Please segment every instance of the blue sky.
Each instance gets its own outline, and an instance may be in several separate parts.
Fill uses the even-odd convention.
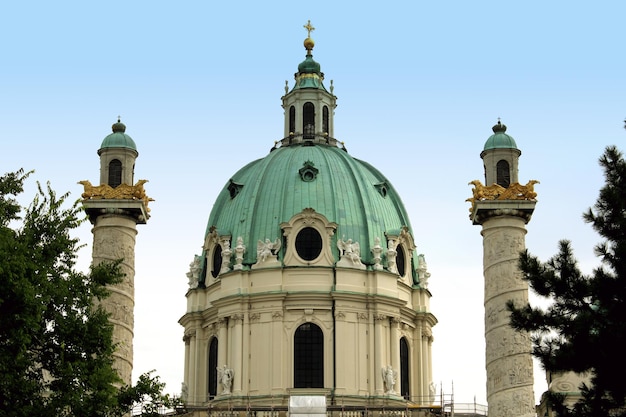
[[[0,172],[35,168],[33,180],[50,181],[55,189],[80,197],[79,179],[99,180],[98,148],[119,114],[141,153],[136,165],[136,178],[149,178],[146,190],[155,200],[149,225],[140,227],[137,243],[135,375],[156,368],[171,392],[178,392],[183,378],[182,328],[176,322],[185,311],[186,272],[194,254],[199,253],[210,209],[224,183],[245,163],[264,156],[284,131],[280,98],[305,54],[303,25],[310,19],[314,27],[315,56],[338,98],[334,135],[345,144],[352,155],[373,164],[384,173],[402,196],[410,216],[419,253],[425,253],[431,274],[432,310],[439,320],[435,330],[434,379],[448,394],[454,381],[456,401],[485,403],[482,267],[481,230],[468,221],[469,180],[484,179],[480,152],[499,116],[522,151],[519,180],[539,179],[537,209],[528,228],[527,247],[545,260],[556,251],[558,239],[571,239],[582,269],[589,272],[597,264],[592,249],[598,238],[581,219],[581,213],[594,203],[603,180],[597,161],[606,145],[623,147],[626,91],[623,50],[625,3],[617,1],[435,2],[410,1],[370,2],[119,2],[49,2],[25,1],[0,4],[0,124]],[[87,223],[78,233],[87,246],[80,252],[82,268],[89,264],[91,237]],[[542,372],[536,372],[536,397],[546,388]],[[35,193],[32,180],[24,201]]]

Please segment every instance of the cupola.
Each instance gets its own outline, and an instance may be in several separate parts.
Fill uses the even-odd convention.
[[[132,185],[133,183],[135,161],[138,155],[137,147],[133,139],[125,133],[126,127],[118,117],[117,122],[112,125],[112,133],[105,137],[98,152],[101,167],[100,172],[100,183],[109,185],[114,188],[122,184]]]
[[[491,185],[495,183],[507,189],[511,183],[518,183],[518,162],[521,152],[517,147],[516,143],[512,136],[506,133],[507,127],[498,118],[498,122],[492,127],[493,134],[488,138],[480,155],[483,160],[485,175],[485,185]]]
[[[304,42],[304,46],[307,52],[304,60],[298,66],[298,72],[294,75],[295,83],[291,91],[286,80],[285,94],[282,98],[282,106],[285,111],[284,138],[281,142],[282,147],[305,142],[314,143],[325,143],[335,145],[336,141],[333,137],[334,124],[333,119],[336,102],[336,96],[332,93],[334,89],[331,82],[330,93],[323,84],[324,77],[320,64],[313,59],[312,51],[315,45],[310,35],[315,28],[309,22],[303,27],[308,31],[308,35]]]

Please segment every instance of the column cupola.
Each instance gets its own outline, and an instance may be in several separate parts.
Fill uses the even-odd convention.
[[[125,133],[126,128],[118,116],[118,121],[112,125],[112,133],[105,137],[98,152],[100,159],[100,184],[106,184],[114,188],[122,184],[132,185],[134,182],[134,169],[135,161],[138,156],[137,148],[133,139]]]
[[[495,183],[507,189],[510,184],[518,182],[518,162],[521,152],[517,147],[515,140],[511,136],[506,133],[507,128],[499,119],[497,124],[492,127],[493,133],[487,140],[480,155],[483,160],[485,177],[485,185],[488,186]]]
[[[281,142],[282,146],[304,143],[325,143],[335,145],[336,141],[333,136],[334,125],[333,118],[336,105],[336,97],[333,93],[332,80],[329,92],[324,85],[324,74],[321,70],[320,64],[313,59],[312,51],[315,45],[310,35],[314,28],[309,21],[304,27],[308,31],[308,35],[304,42],[304,46],[307,52],[304,60],[298,66],[298,72],[294,74],[295,82],[293,88],[289,89],[289,84],[286,80],[285,94],[282,98],[282,106],[285,112],[284,133],[284,138]]]

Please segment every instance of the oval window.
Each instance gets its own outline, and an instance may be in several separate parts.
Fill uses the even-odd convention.
[[[319,257],[322,249],[322,238],[319,232],[315,229],[311,227],[305,227],[297,234],[295,242],[296,253],[304,260],[311,261]]]
[[[221,267],[222,261],[222,254],[221,256],[222,249],[220,245],[216,245],[213,252],[212,263],[212,267],[211,274],[213,278],[217,278],[219,275]]]
[[[401,277],[405,277],[406,267],[405,252],[401,244],[399,244],[396,248],[397,253],[396,264],[398,272]]]

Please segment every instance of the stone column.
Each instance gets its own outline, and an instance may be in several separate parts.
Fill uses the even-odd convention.
[[[387,316],[379,314],[374,314],[374,365],[375,395],[383,395],[385,391],[384,386],[384,382],[381,377],[381,371],[383,367],[383,349],[382,347],[383,337],[382,321],[388,318]]]
[[[243,368],[242,370],[243,360],[243,314],[235,314],[230,317],[230,321],[232,321],[233,330],[232,345],[232,364],[228,364],[234,370],[232,393],[235,395],[241,395],[242,391],[242,376]]]
[[[132,211],[110,206],[111,200],[85,200],[83,203],[94,226],[92,227],[93,241],[92,261],[95,266],[102,262],[112,262],[122,258],[121,271],[125,275],[120,283],[109,287],[110,296],[101,301],[101,305],[110,315],[110,321],[113,325],[113,342],[117,344],[117,348],[113,355],[114,359],[113,367],[121,378],[123,384],[131,384],[133,361],[134,307],[134,277],[135,273],[134,262],[135,239],[137,234],[136,225],[139,221]],[[140,202],[129,202],[133,205],[144,205]]]
[[[529,220],[535,205],[535,201],[480,201],[476,203],[474,224],[482,224],[482,230],[484,253],[483,257],[485,290],[484,294],[487,386],[487,398],[489,409],[489,417],[502,417],[535,416],[533,385],[533,367],[529,334],[516,331],[509,324],[509,313],[505,305],[510,299],[519,305],[528,303],[528,284],[521,279],[521,274],[517,266],[520,252],[525,248],[525,225]]]

